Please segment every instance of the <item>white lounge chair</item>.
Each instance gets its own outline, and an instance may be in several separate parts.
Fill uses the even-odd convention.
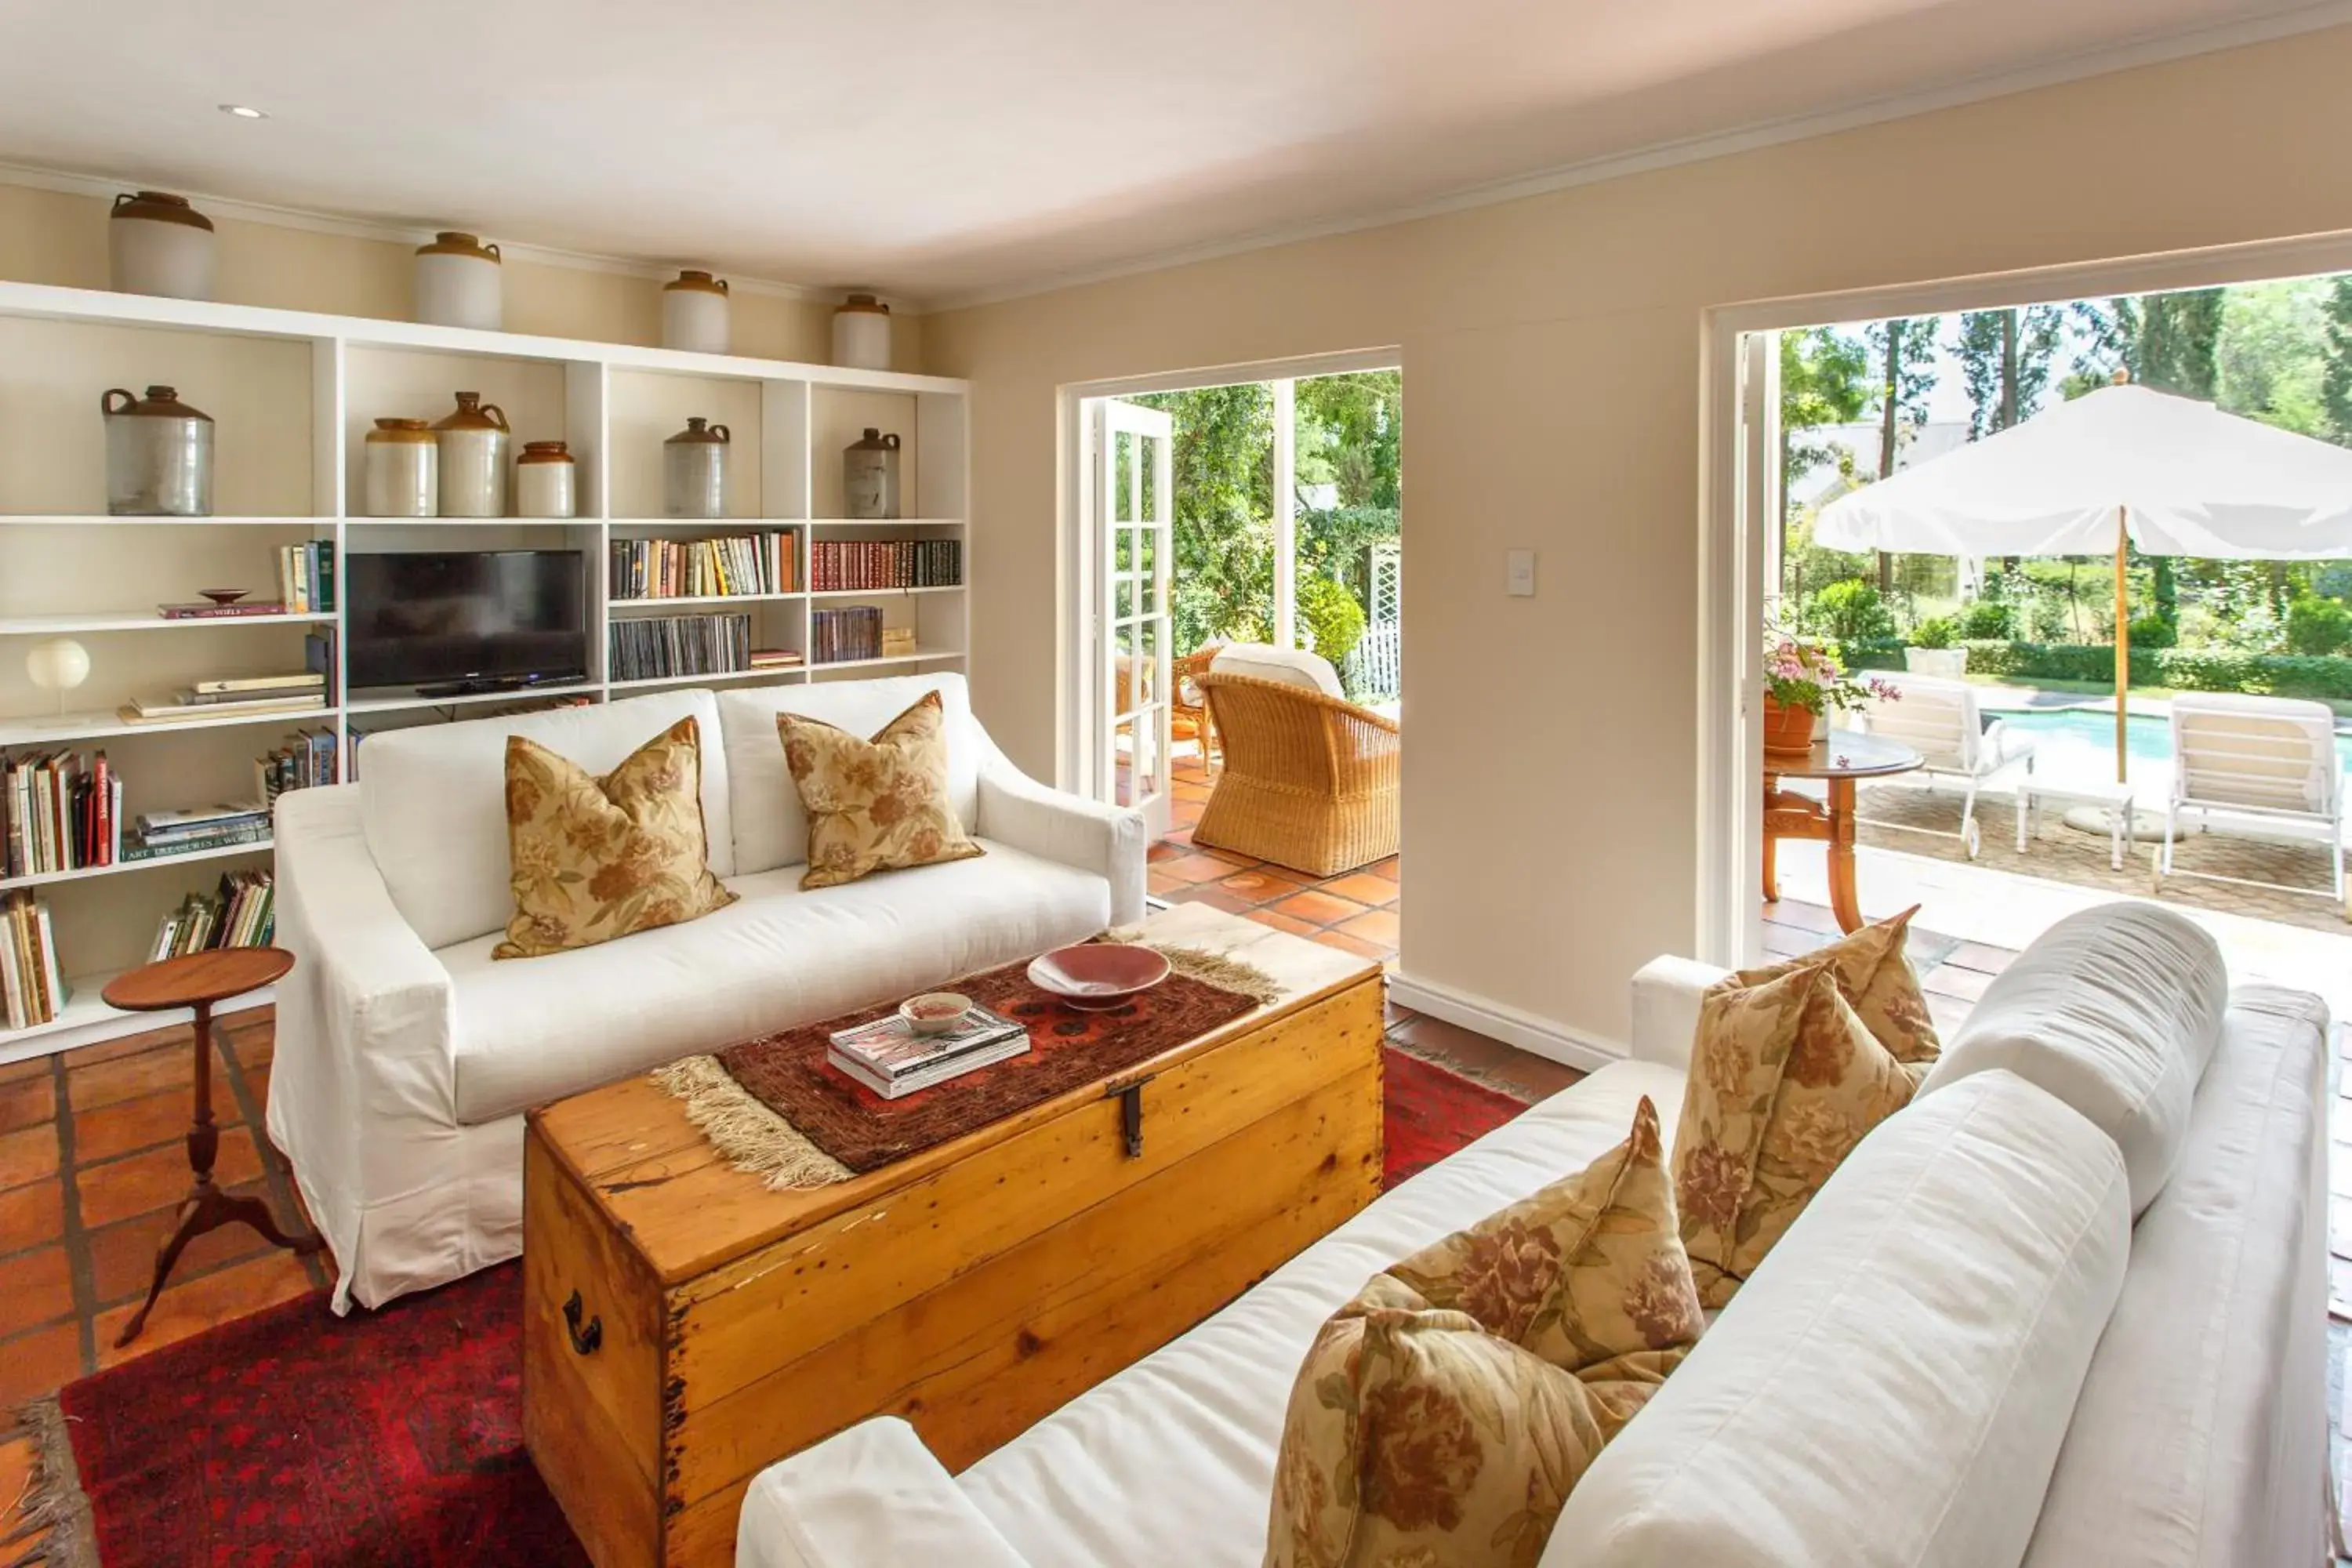
[[[2340,906],[2345,902],[2346,879],[2341,848],[2346,790],[2335,742],[2334,712],[2320,702],[2247,695],[2194,694],[2174,697],[2169,707],[2175,769],[2158,876],[2175,875],[2173,847],[2183,812],[2252,819],[2283,832],[2317,838],[2330,849],[2331,895]],[[2263,887],[2286,886],[2184,870],[2180,874]]]
[[[1901,694],[1895,699],[1869,699],[1853,716],[1855,729],[1916,749],[1927,759],[1921,771],[1934,777],[1957,778],[1964,787],[1961,826],[1958,836],[1897,823],[1877,822],[1876,826],[1960,838],[1969,859],[1977,858],[1981,838],[1974,812],[1979,790],[2015,771],[2032,773],[2034,737],[1996,720],[1989,728],[1984,724],[1976,689],[1964,681],[1899,673],[1874,675]]]

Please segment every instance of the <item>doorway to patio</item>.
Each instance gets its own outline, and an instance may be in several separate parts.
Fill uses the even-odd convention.
[[[1160,902],[1201,901],[1365,955],[1393,961],[1401,942],[1400,757],[1402,687],[1402,372],[1391,350],[1084,387],[1074,400],[1073,558],[1079,567],[1072,617],[1068,763],[1086,793],[1144,810],[1154,835],[1149,895]]]

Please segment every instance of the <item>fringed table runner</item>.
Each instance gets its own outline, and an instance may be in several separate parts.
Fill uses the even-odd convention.
[[[680,1060],[655,1072],[656,1084],[684,1102],[689,1117],[736,1169],[765,1177],[772,1189],[805,1188],[843,1181],[935,1146],[1171,1050],[1275,999],[1277,988],[1261,971],[1222,955],[1161,947],[1173,967],[1169,978],[1114,1010],[1075,1011],[1028,982],[1025,961],[950,983],[950,988],[1029,1028],[1030,1051],[894,1100],[883,1098],[824,1062],[833,1032],[872,1019],[886,1009],[871,1007]]]

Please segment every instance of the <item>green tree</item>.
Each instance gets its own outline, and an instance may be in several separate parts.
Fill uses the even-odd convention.
[[[2323,374],[2320,395],[2326,433],[2329,439],[2340,445],[2352,446],[2352,274],[2339,275],[2330,281],[2324,304]]]
[[[1970,403],[1969,439],[1974,440],[2015,424],[2033,412],[2046,389],[2063,326],[2063,314],[2057,306],[1962,313],[1952,345]]]
[[[1133,401],[1171,413],[1174,428],[1171,466],[1175,500],[1171,605],[1176,652],[1181,655],[1213,638],[1264,640],[1272,620],[1272,392],[1262,383],[1147,395]]]
[[[2221,409],[2297,433],[2325,438],[2328,432],[2323,389],[2326,372],[2326,309],[2329,285],[2317,279],[2295,279],[2226,289],[2217,352],[2215,401]]]
[[[1864,331],[1876,371],[1875,393],[1879,405],[1880,435],[1877,478],[1891,478],[1896,468],[1899,426],[1906,420],[1915,428],[1927,421],[1927,398],[1934,384],[1936,319],[1895,319],[1872,323]],[[1892,556],[1883,552],[1876,555],[1877,589],[1883,596],[1893,590]]]
[[[2223,317],[2224,289],[2214,288],[2145,296],[2139,302],[2137,363],[2134,367],[2135,379],[2156,389],[2210,402],[2215,397],[2218,380],[2218,349]]]
[[[1839,457],[1838,449],[1809,433],[1817,426],[1852,423],[1862,417],[1873,396],[1869,352],[1864,343],[1830,327],[1780,332],[1779,336],[1780,416],[1782,441],[1781,468],[1783,492],[1801,475]]]
[[[1389,370],[1307,378],[1295,383],[1295,469],[1300,485],[1336,485],[1340,508],[1379,508],[1395,510],[1401,507],[1402,372]]]

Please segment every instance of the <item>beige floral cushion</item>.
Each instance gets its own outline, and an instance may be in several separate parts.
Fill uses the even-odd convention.
[[[824,721],[788,712],[777,714],[779,734],[809,822],[808,868],[800,884],[805,889],[842,885],[879,870],[917,867],[980,856],[984,850],[967,837],[950,801],[942,701],[934,689],[865,741]]]
[[[1678,1235],[1654,1105],[1642,1100],[1627,1141],[1587,1168],[1377,1274],[1318,1333],[1291,1394],[1277,1464],[1265,1563],[1290,1568],[1536,1564],[1566,1496],[1600,1449],[1648,1399],[1696,1342],[1704,1320]]]
[[[736,901],[708,868],[698,722],[689,716],[649,742],[602,779],[525,737],[509,737],[504,767],[514,912],[493,959],[536,956],[597,944],[633,932],[691,921]]]
[[[1800,958],[1776,965],[1739,971],[1728,982],[1740,987],[1759,984],[1816,963],[1829,963],[1839,990],[1872,1035],[1897,1061],[1905,1063],[1915,1084],[1922,1080],[1940,1052],[1939,1041],[1916,974],[1906,953],[1908,925],[1918,905],[1897,915],[1870,925]]]
[[[1704,1305],[1724,1306],[1846,1156],[1872,1128],[1908,1102],[1916,1086],[1912,1075],[1872,1035],[1843,995],[1831,964],[1811,964],[1754,985],[1720,982],[1704,996],[1674,1154],[1675,1193],[1684,1242]]]

